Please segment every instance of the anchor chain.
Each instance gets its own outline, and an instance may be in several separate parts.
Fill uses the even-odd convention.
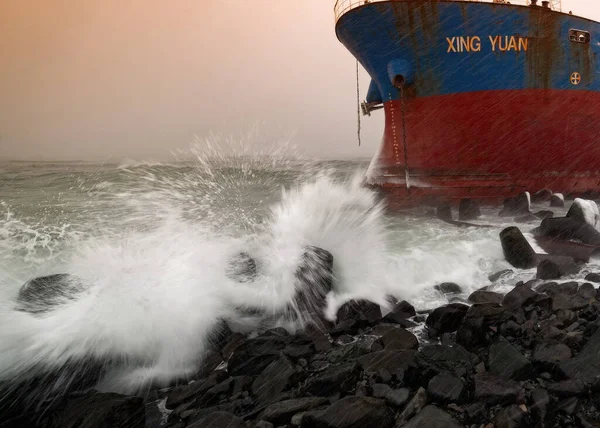
[[[407,192],[410,187],[409,177],[408,154],[407,142],[406,121],[406,111],[405,100],[404,85],[400,86],[401,108],[403,135],[404,162],[405,168],[405,180]]]

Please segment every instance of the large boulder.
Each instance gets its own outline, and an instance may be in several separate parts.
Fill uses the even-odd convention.
[[[419,412],[416,416],[409,420],[407,424],[403,425],[404,428],[460,428],[462,425],[450,415],[437,407],[432,405],[428,405]]]
[[[296,293],[291,304],[288,307],[288,313],[297,316],[305,322],[312,323],[319,325],[327,324],[325,317],[324,311],[327,305],[326,299],[328,293],[332,290],[333,276],[333,256],[329,251],[313,246],[309,246],[303,254],[299,265],[295,273],[296,279]]]
[[[465,315],[469,307],[466,305],[458,303],[453,303],[451,304],[437,308],[429,314],[426,320],[426,324],[429,329],[430,335],[433,337],[444,333],[456,331],[460,326]]]
[[[595,228],[598,224],[600,217],[600,212],[595,201],[576,198],[573,202],[566,216],[581,223],[585,223]]]
[[[600,245],[600,232],[589,224],[578,219],[566,217],[562,217],[558,218],[548,218],[543,220],[540,226],[536,229],[536,233],[542,236],[550,237],[562,240],[575,240],[590,245]]]
[[[81,293],[88,289],[88,288],[79,277],[67,274],[57,274],[35,278],[25,283],[19,291],[16,301],[16,310],[27,312],[34,314],[42,314],[53,310],[62,305],[77,299]]]
[[[306,413],[302,420],[301,427],[306,428],[363,428],[367,427],[390,428],[394,426],[395,422],[394,412],[387,406],[384,400],[372,398],[355,396],[349,396],[338,401],[323,411],[314,411]]]
[[[504,229],[500,233],[500,239],[505,259],[513,266],[517,268],[524,269],[533,268],[536,264],[536,253],[521,232],[517,227],[512,226]]]

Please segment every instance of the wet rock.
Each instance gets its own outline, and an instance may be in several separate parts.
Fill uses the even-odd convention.
[[[480,217],[481,215],[479,204],[475,201],[471,199],[461,199],[459,206],[459,221],[467,221],[474,220]]]
[[[468,297],[468,301],[474,303],[488,303],[501,304],[504,296],[499,293],[489,291],[477,290]]]
[[[329,251],[313,246],[307,246],[295,273],[296,281],[296,293],[293,298],[293,303],[289,305],[286,312],[290,315],[294,315],[319,326],[329,325],[329,321],[325,319],[324,312],[327,305],[326,299],[328,293],[332,290],[333,272],[333,256]]]
[[[330,367],[309,380],[306,389],[307,393],[319,397],[327,397],[337,393],[346,394],[354,388],[360,376],[360,366],[356,363],[348,363],[338,366]]]
[[[458,402],[462,400],[465,391],[465,387],[462,381],[455,376],[448,373],[441,373],[432,378],[429,382],[427,388],[428,396],[435,402],[441,403],[454,402]]]
[[[130,397],[112,393],[98,393],[94,391],[80,396],[70,397],[66,402],[65,406],[54,412],[48,428],[103,428],[109,426],[120,427],[145,428],[145,409],[143,399],[139,397]]]
[[[516,405],[511,405],[511,406],[501,409],[496,415],[493,420],[494,428],[522,428],[526,427],[531,426],[528,420],[527,412],[523,410],[520,406]]]
[[[452,209],[450,205],[448,204],[444,204],[437,207],[436,212],[436,217],[444,221],[451,221],[453,220],[452,213]]]
[[[585,307],[589,304],[589,300],[579,295],[572,296],[565,294],[560,293],[553,296],[552,307],[552,311],[567,310],[572,310],[581,309]]]
[[[480,400],[490,405],[507,405],[515,403],[518,397],[522,395],[523,392],[520,386],[517,382],[488,373],[483,373],[475,376],[475,399]]]
[[[193,424],[188,426],[190,428],[246,428],[243,420],[233,415],[233,414],[221,411],[216,411],[206,416],[201,418]]]
[[[581,285],[577,291],[577,295],[581,297],[587,301],[591,299],[595,299],[596,295],[596,291],[595,287],[591,284],[589,283],[585,283]]]
[[[262,416],[263,419],[272,423],[278,426],[287,424],[295,414],[306,411],[328,404],[328,400],[326,398],[314,397],[309,397],[305,398],[287,400],[269,405],[265,410]]]
[[[548,406],[550,403],[550,397],[548,393],[545,389],[541,388],[536,388],[531,392],[530,411],[533,418],[535,422],[541,422],[545,421],[547,416],[548,410]]]
[[[403,423],[413,417],[414,415],[419,413],[424,408],[427,403],[427,399],[428,399],[426,391],[424,388],[420,387],[405,408],[400,415],[397,416],[397,425],[402,426]]]
[[[590,338],[578,354],[574,357],[568,360],[564,360],[558,364],[558,370],[566,379],[579,379],[586,383],[598,382],[595,380],[600,378],[600,360],[597,355],[600,355],[600,330],[597,330]]]
[[[380,306],[372,302],[361,300],[359,301],[353,300],[341,306],[337,313],[337,320],[336,325],[348,325],[350,329],[359,330],[357,329],[373,325],[382,319],[382,315]]]
[[[570,359],[572,355],[570,348],[562,343],[541,343],[536,346],[531,356],[531,360],[534,364],[538,364],[547,367],[551,367],[560,362]]]
[[[557,279],[561,277],[561,272],[559,266],[551,260],[544,260],[538,265],[537,269],[536,278],[544,280]]]
[[[502,305],[509,308],[516,309],[531,304],[539,294],[534,291],[527,285],[523,284],[524,285],[517,286],[507,294],[503,297]]]
[[[42,314],[51,311],[64,304],[77,299],[81,293],[88,288],[79,277],[67,274],[56,274],[47,276],[35,278],[25,283],[19,291],[16,301],[16,309],[20,311],[27,312],[34,314]]]
[[[520,269],[526,269],[534,267],[536,264],[536,256],[535,252],[521,232],[517,227],[511,226],[501,231],[500,238],[505,259],[513,266]]]
[[[588,390],[585,384],[582,380],[578,379],[571,379],[555,383],[551,383],[547,385],[547,389],[549,393],[560,398],[565,398],[575,396],[581,396],[587,394]]]
[[[558,193],[553,195],[552,196],[550,200],[550,207],[557,207],[561,208],[565,206],[564,196],[562,194]]]
[[[442,283],[437,285],[436,286],[435,284],[434,289],[443,293],[444,294],[458,294],[462,293],[462,288],[458,285],[454,283]]]
[[[285,357],[281,356],[267,367],[255,380],[252,385],[252,391],[259,401],[263,403],[271,403],[287,388],[296,372],[294,366],[291,361]]]
[[[255,428],[274,428],[274,426],[272,423],[262,420],[256,424]]]
[[[402,388],[393,390],[387,394],[385,398],[388,405],[397,408],[402,408],[408,401],[410,397],[410,391],[406,388]]]
[[[182,404],[192,400],[197,397],[200,397],[209,390],[217,385],[229,377],[226,371],[215,371],[205,380],[192,383],[187,385],[176,387],[168,394],[166,403],[165,405],[167,409],[174,409]]]
[[[452,346],[442,345],[434,345],[424,347],[418,352],[415,359],[417,366],[417,373],[421,383],[426,385],[432,377],[445,372],[454,374],[455,376],[460,377],[472,372],[474,366],[477,360],[477,355],[471,354],[459,345]]]
[[[551,190],[547,189],[543,189],[538,191],[531,196],[531,202],[534,203],[538,203],[545,202],[550,200],[553,194]]]
[[[550,237],[567,241],[570,240],[575,240],[590,245],[600,245],[600,232],[588,223],[577,220],[567,217],[561,218],[552,218],[544,219],[536,230],[537,233],[543,236]]]
[[[435,336],[448,332],[454,332],[459,328],[466,313],[469,308],[468,306],[460,303],[454,303],[438,308],[431,312],[427,318],[426,323],[427,326],[430,330],[430,335]]]
[[[394,413],[385,405],[385,401],[372,398],[364,397],[349,396],[338,401],[323,411],[319,411],[307,412],[302,419],[301,428],[357,428],[374,427],[389,428],[393,427],[395,422]]]
[[[494,282],[498,281],[498,280],[509,276],[513,274],[515,272],[514,271],[510,269],[506,269],[497,272],[488,276],[488,278],[490,282]]]
[[[332,350],[332,345],[328,337],[324,332],[319,329],[309,326],[304,333],[313,343],[314,348],[316,352],[326,352]]]
[[[388,351],[396,350],[400,350],[417,349],[419,345],[417,338],[413,334],[407,330],[402,328],[398,328],[389,332],[383,336],[380,340],[382,344],[384,349]]]
[[[242,252],[231,259],[226,269],[226,275],[233,280],[242,283],[254,281],[258,274],[256,262],[249,254]]]
[[[497,331],[502,325],[514,316],[504,307],[492,304],[474,304],[469,308],[457,333],[457,342],[468,349],[487,344],[490,338],[490,332]]]
[[[600,273],[589,273],[585,278],[586,281],[588,281],[596,283],[600,283]]]
[[[503,377],[516,380],[524,380],[536,374],[529,360],[524,356],[511,344],[505,340],[500,340],[490,347],[488,358],[488,365],[489,371],[493,374]]]
[[[462,426],[452,416],[437,407],[433,405],[428,405],[418,414],[414,417],[405,425],[402,427],[409,428],[459,428]]]
[[[405,371],[410,367],[414,366],[415,351],[411,350],[401,351],[385,351],[374,352],[366,355],[358,359],[358,363],[365,372],[370,373],[376,373],[383,369],[387,370],[390,374],[400,380],[403,379]]]
[[[554,296],[558,294],[572,295],[576,294],[579,288],[579,284],[576,282],[556,283],[558,282],[550,282],[542,284],[536,288],[536,291],[540,293],[544,293],[550,296]]]
[[[566,217],[574,220],[581,223],[585,223],[595,228],[597,226],[598,222],[600,216],[598,207],[596,202],[579,198],[576,198],[573,202],[566,215]]]
[[[247,375],[259,375],[265,368],[278,359],[279,355],[288,345],[293,340],[289,337],[285,336],[264,335],[256,338],[247,340],[239,345],[233,352],[228,362],[228,371],[232,376]]]

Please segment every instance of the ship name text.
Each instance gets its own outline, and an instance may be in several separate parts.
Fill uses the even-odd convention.
[[[486,38],[482,38],[478,36],[467,36],[447,37],[446,40],[448,44],[447,52],[449,53],[453,52],[457,53],[472,52],[480,52],[484,49],[488,49],[494,52],[498,51],[505,52],[511,51],[526,52],[528,49],[528,40],[526,37],[514,36],[503,36],[499,35],[493,36],[491,35]]]

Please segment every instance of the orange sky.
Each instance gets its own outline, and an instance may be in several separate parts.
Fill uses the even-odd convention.
[[[379,143],[383,121],[382,113],[363,119],[364,145],[356,148],[355,62],[334,35],[333,0],[43,0],[0,0],[0,52],[2,59],[0,70],[0,157],[21,158],[107,159],[118,158],[168,158],[170,150],[187,147],[195,134],[203,136],[212,131],[234,134],[243,133],[259,121],[267,135],[281,136],[296,132],[295,142],[310,154],[371,157]],[[564,0],[562,9],[600,20],[600,2],[596,0]],[[362,72],[362,85],[365,92],[369,78]]]

